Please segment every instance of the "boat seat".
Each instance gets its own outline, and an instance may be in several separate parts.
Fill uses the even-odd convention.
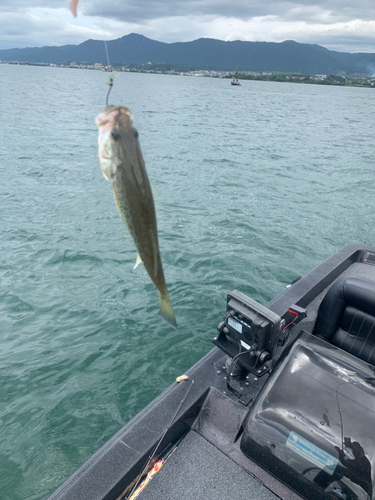
[[[375,281],[363,277],[348,275],[337,280],[331,287],[321,303],[313,333],[318,337],[344,350],[370,364],[375,365]]]

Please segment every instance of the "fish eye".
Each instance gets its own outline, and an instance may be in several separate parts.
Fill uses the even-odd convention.
[[[113,131],[112,129],[111,135],[112,137],[115,141],[118,140],[121,136],[120,132],[118,130],[114,129]]]
[[[139,137],[138,131],[135,129],[134,130],[134,137],[137,138]]]

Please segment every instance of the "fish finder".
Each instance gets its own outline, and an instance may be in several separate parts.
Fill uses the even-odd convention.
[[[246,370],[260,376],[268,372],[268,366],[267,362],[271,360],[278,343],[279,336],[281,328],[281,319],[277,314],[240,292],[236,290],[228,294],[226,313],[223,320],[218,327],[219,334],[212,342],[231,357],[236,357],[238,363],[242,365]]]

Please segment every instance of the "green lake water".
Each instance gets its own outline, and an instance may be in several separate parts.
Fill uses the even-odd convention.
[[[126,73],[117,73],[110,101],[132,109],[148,173],[161,194],[156,200],[160,249],[168,287],[178,324],[177,331],[158,318],[158,295],[142,265],[133,271],[137,251],[117,213],[110,184],[101,175],[97,151],[97,128],[93,120],[105,105],[108,74],[96,71],[5,65],[0,65],[0,108],[2,128],[0,147],[0,488],[2,500],[39,500],[47,497],[122,426],[175,379],[212,348],[211,340],[225,311],[226,294],[236,288],[264,305],[298,276],[304,274],[348,243],[375,243],[374,89],[367,89],[246,81],[239,87],[231,87],[230,80]]]

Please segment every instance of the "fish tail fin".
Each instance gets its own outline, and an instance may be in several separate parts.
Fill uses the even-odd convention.
[[[162,294],[158,291],[159,295],[160,307],[159,316],[160,316],[172,326],[177,329],[177,325],[175,315],[172,306],[171,302],[167,293],[163,294]]]

